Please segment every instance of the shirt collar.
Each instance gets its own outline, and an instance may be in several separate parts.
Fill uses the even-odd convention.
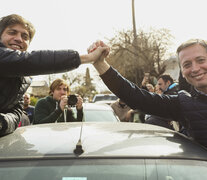
[[[195,88],[194,88],[196,92],[207,97],[207,94],[203,92],[198,90]]]

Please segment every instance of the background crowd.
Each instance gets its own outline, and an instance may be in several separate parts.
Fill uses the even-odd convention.
[[[83,117],[83,108],[82,106],[83,100],[78,94],[78,100],[76,105],[77,110],[77,114],[75,119],[74,117],[74,113],[72,109],[68,105],[68,97],[70,93],[69,86],[65,80],[61,79],[57,79],[52,82],[48,96],[43,98],[39,99],[35,106],[30,106],[30,96],[28,93],[24,94],[24,109],[25,113],[29,117],[29,121],[25,118],[20,121],[18,127],[23,126],[35,124],[47,123],[60,122],[65,122],[82,121]],[[177,122],[172,119],[168,119],[150,114],[146,114],[138,109],[132,109],[122,100],[119,97],[116,101],[110,104],[115,114],[117,115],[121,122],[137,122],[133,116],[138,115],[139,122],[161,126],[173,130],[183,132],[183,127]],[[151,76],[149,72],[144,74],[144,77],[141,84],[141,88],[151,93],[175,95],[176,94],[185,87],[190,85],[181,77],[178,79],[182,82],[174,82],[173,78],[168,74],[163,74],[156,78]],[[64,119],[64,112],[67,109],[66,119]],[[67,108],[64,107],[67,105]]]
[[[117,115],[121,121],[129,122],[133,122],[132,117],[136,110],[142,115],[141,122],[151,124],[162,126],[174,130],[184,132],[202,145],[207,147],[206,101],[207,93],[207,42],[200,39],[190,39],[179,46],[177,50],[177,54],[180,67],[180,75],[178,85],[169,74],[162,74],[156,79],[151,74],[151,72],[145,72],[141,87],[130,81],[124,77],[104,59],[110,54],[110,47],[102,41],[98,41],[89,46],[88,50],[88,54],[80,55],[77,51],[71,50],[40,50],[31,52],[27,52],[28,47],[34,36],[35,30],[33,25],[22,17],[14,14],[0,18],[0,85],[1,89],[0,94],[0,135],[2,136],[13,132],[19,126],[31,124],[77,121],[81,121],[83,116],[83,99],[78,95],[76,95],[77,100],[74,104],[77,111],[77,118],[74,118],[73,112],[69,103],[69,87],[65,82],[60,79],[55,80],[50,87],[50,91],[48,96],[39,100],[34,108],[29,106],[29,96],[25,94],[32,81],[29,76],[34,75],[56,73],[67,71],[78,68],[80,64],[88,63],[92,63],[103,81],[112,93],[119,97],[118,101],[111,105]],[[23,94],[24,95],[24,107],[22,103]],[[33,108],[35,113],[32,115]]]

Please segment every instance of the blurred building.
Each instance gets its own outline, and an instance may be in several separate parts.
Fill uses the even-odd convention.
[[[164,65],[166,65],[166,71],[164,73],[170,74],[171,76],[174,80],[175,81],[177,82],[178,80],[180,70],[177,57],[175,56],[171,56],[168,60],[164,61]]]
[[[44,80],[35,80],[34,82],[33,80],[28,90],[26,91],[31,94],[32,94],[36,97],[43,97],[48,96],[49,91],[49,87],[48,83]]]

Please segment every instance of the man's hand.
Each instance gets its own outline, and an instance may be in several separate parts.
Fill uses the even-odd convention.
[[[61,110],[63,111],[65,107],[68,103],[68,99],[66,95],[62,95],[64,96],[61,96],[60,103],[59,105]]]
[[[81,110],[82,108],[83,100],[81,96],[79,94],[77,97],[78,100],[76,106],[77,110]]]
[[[148,77],[144,76],[144,77],[141,84],[142,84],[143,87],[147,87],[146,86],[149,82],[149,81]]]
[[[89,46],[88,50],[87,48],[88,53],[91,53],[96,50],[96,49],[101,47],[104,48],[104,52],[103,53],[106,58],[110,51],[109,45],[108,47],[104,42],[99,40],[99,41],[94,42],[91,46]]]
[[[95,68],[96,68],[100,75],[106,72],[110,67],[110,65],[104,60],[108,55],[110,50],[109,46],[108,46],[102,41],[97,41],[91,45],[88,49],[88,51],[89,55],[93,55],[95,57],[90,59],[93,59],[93,64]]]
[[[108,46],[102,41],[97,41],[90,46],[89,47],[87,50],[90,56],[92,61],[90,62],[96,63],[98,61],[103,61],[105,57],[106,58],[108,55],[110,50],[109,46]]]

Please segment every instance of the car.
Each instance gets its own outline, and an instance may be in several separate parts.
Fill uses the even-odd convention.
[[[96,103],[107,104],[109,105],[117,100],[118,98],[116,95],[112,94],[96,94],[93,98],[92,103]]]
[[[83,122],[68,122],[64,123],[57,123],[43,124],[20,127],[13,133],[0,138],[0,180],[7,180],[74,180],[138,180],[142,179],[149,180],[202,180],[207,179],[207,150],[192,140],[177,132],[161,127],[147,124],[137,123],[105,123]]]
[[[83,103],[83,121],[86,122],[120,122],[120,121],[117,115],[116,115],[111,107],[112,106],[110,106],[106,104],[87,103]],[[76,110],[74,107],[73,109],[75,117],[77,116]]]

